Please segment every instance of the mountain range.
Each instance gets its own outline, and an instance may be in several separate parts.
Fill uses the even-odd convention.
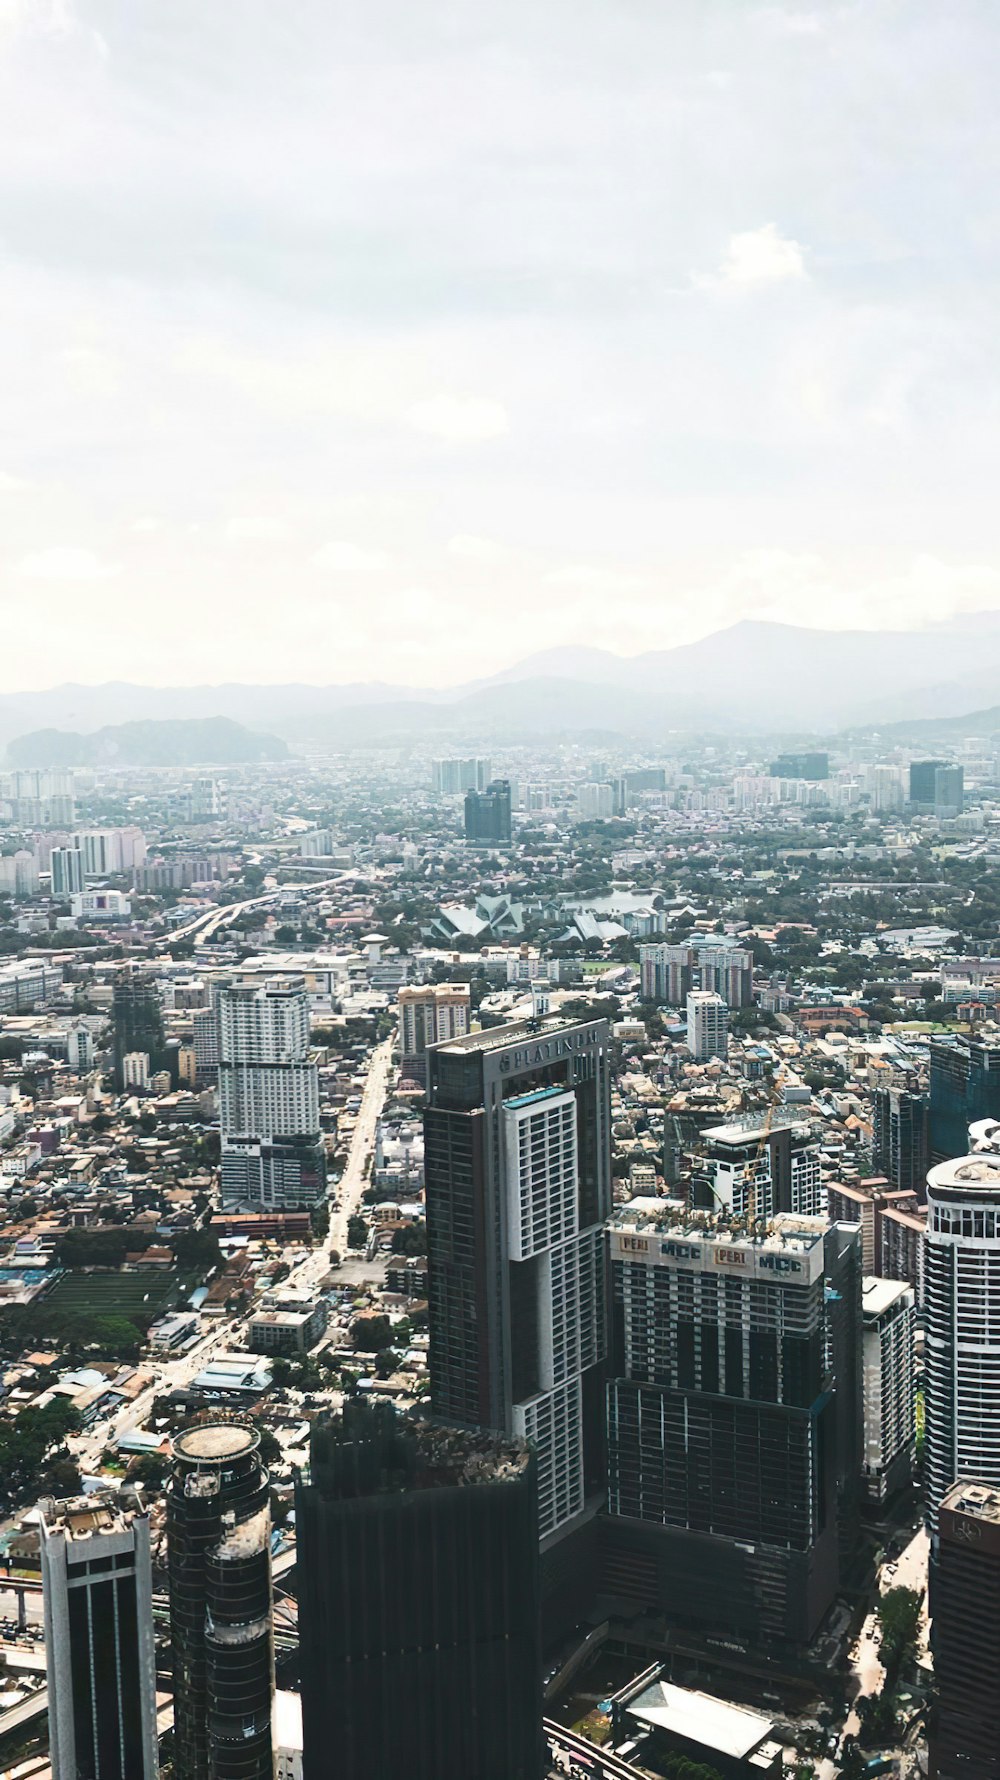
[[[288,744],[277,737],[255,733],[225,717],[201,719],[147,719],[106,726],[87,734],[48,727],[10,740],[6,754],[12,767],[56,768],[118,766],[147,768],[256,763],[286,759],[289,753]]]
[[[393,686],[381,681],[321,686],[304,684],[149,687],[118,681],[99,686],[65,685],[45,691],[0,695],[0,743],[41,727],[91,732],[107,726],[152,719],[227,718],[256,730],[260,725],[292,744],[308,740],[343,746],[421,739],[488,742],[565,735],[613,733],[654,740],[672,731],[831,735],[846,728],[877,727],[956,717],[993,706],[1000,677],[1000,614],[983,612],[942,627],[910,631],[830,631],[748,620],[686,645],[629,656],[580,645],[535,652],[489,676],[445,689]]]

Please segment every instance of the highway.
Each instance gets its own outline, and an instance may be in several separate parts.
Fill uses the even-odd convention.
[[[228,925],[241,913],[268,905],[287,892],[303,892],[324,890],[357,875],[353,869],[339,872],[331,877],[319,880],[314,879],[304,883],[285,883],[256,897],[206,910],[170,934],[168,944],[194,937],[196,946],[201,946],[221,928]]]

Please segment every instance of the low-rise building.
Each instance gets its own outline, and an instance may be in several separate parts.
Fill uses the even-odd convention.
[[[266,1294],[248,1323],[248,1346],[255,1353],[303,1353],[309,1350],[321,1336],[328,1322],[328,1310],[325,1300],[313,1297]]]

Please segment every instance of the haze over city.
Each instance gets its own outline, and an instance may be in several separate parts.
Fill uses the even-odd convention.
[[[5,627],[0,689],[10,692],[59,682],[362,681],[445,687],[508,666],[531,648],[588,642],[624,655],[685,643],[749,616],[825,628],[921,628],[1000,605],[1000,566],[991,514],[997,477],[997,11],[984,4],[751,4],[512,0],[502,7],[388,0],[375,7],[302,0],[138,6],[131,0],[5,0],[0,10],[0,377],[0,585]]]

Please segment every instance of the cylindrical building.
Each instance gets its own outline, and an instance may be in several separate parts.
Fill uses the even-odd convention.
[[[270,1780],[272,1772],[271,1713],[273,1690],[273,1650],[271,1601],[269,1479],[259,1455],[259,1436],[253,1428],[236,1423],[215,1423],[191,1427],[174,1440],[167,1520],[171,1632],[174,1686],[175,1780]]]
[[[975,1479],[1000,1486],[1000,1155],[986,1152],[939,1163],[928,1174],[928,1216],[926,1246],[926,1400],[925,1484],[928,1527],[936,1538],[940,1502],[958,1479]]]

